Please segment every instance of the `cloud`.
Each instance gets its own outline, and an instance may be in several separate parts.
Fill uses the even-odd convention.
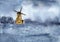
[[[24,12],[26,14],[25,18],[30,18],[31,20],[37,20],[37,19],[39,20],[42,19],[42,21],[45,21],[47,18],[53,18],[59,15],[59,8],[58,5],[55,4],[46,5],[46,4],[42,3],[43,1],[41,3],[41,0],[38,2],[37,0],[34,0],[34,2],[36,1],[36,3],[38,3],[38,5],[36,7],[33,4],[36,4],[34,3],[29,0],[29,1],[23,1],[22,6],[23,6],[23,11],[22,12]],[[33,1],[33,0],[32,1]],[[49,2],[49,1],[48,1]],[[39,19],[38,19],[39,18]]]
[[[48,6],[49,5],[56,3],[56,0],[25,0],[27,1],[31,1],[32,2],[34,6],[38,6],[39,3],[43,3]]]
[[[10,12],[16,8],[17,6],[21,4],[21,0],[16,0],[18,1],[14,0],[0,0],[0,3],[3,3],[1,4],[0,5],[0,13],[5,14],[3,13],[8,14],[10,13],[8,12]]]
[[[22,12],[27,15],[24,16],[23,14],[23,19],[27,19],[36,20],[38,19],[39,21],[40,19],[44,21],[45,20],[48,18],[54,18],[54,17],[59,15],[59,7],[57,3],[59,0],[58,1],[56,0],[0,0],[0,3],[3,3],[1,4],[0,5],[0,15],[3,16],[3,15],[8,16],[10,16],[14,18],[15,20],[16,18],[16,13],[12,10],[16,10],[19,11],[20,7],[23,6]]]

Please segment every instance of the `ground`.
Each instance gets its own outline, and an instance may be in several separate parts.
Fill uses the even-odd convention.
[[[5,28],[3,24],[0,24],[0,42],[60,42],[60,26],[56,25],[48,25],[46,26],[37,24],[39,25],[37,25],[32,23],[29,23],[21,25],[11,24],[5,24]]]

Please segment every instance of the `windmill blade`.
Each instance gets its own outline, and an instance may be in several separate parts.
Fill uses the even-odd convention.
[[[22,13],[20,14],[27,15],[23,13]]]
[[[17,12],[15,9],[14,12]]]
[[[22,11],[22,7],[21,6],[20,13]]]

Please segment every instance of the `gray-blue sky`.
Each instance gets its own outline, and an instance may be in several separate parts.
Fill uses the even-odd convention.
[[[0,4],[1,2],[0,7],[0,11],[7,12],[8,12],[14,9],[19,5],[21,4],[21,0],[16,0],[18,1],[14,0],[0,0]]]
[[[56,1],[54,0],[0,0],[0,11],[6,12],[7,10],[7,12],[12,10],[16,8],[17,8],[18,5],[19,7],[22,3],[22,1],[31,1],[31,3],[35,6],[36,6],[41,2],[45,4],[46,5],[51,5],[51,3],[56,3]]]
[[[37,4],[41,2],[45,4],[44,5],[48,6],[52,4],[55,4],[56,2],[56,0],[32,0],[32,2],[34,6],[39,5]]]
[[[59,9],[58,1],[60,1],[58,0],[58,1],[57,0],[0,0],[0,14],[2,17],[4,14],[5,16],[8,15],[8,16],[12,16],[13,18],[17,18],[15,17],[16,16],[16,13],[13,10],[19,10],[20,9],[20,6],[23,6],[23,10],[21,11],[27,15],[25,17],[23,16],[23,18],[27,19],[26,18],[29,18],[33,20],[36,20],[36,17],[39,17],[40,18],[41,17],[42,19],[45,19],[46,16],[49,17],[48,15],[51,15],[52,18],[55,15],[60,13],[58,13],[59,10],[58,9]],[[51,14],[52,14],[51,12],[53,12],[53,16]],[[48,15],[44,16],[45,14],[48,14]],[[57,12],[55,10],[57,9]],[[54,13],[54,11],[56,12]],[[43,10],[41,11],[41,10]],[[50,12],[50,11],[52,11]],[[46,13],[44,14],[44,13]],[[47,11],[48,11],[48,12]],[[49,14],[48,13],[49,13]],[[31,17],[30,17],[31,16]]]

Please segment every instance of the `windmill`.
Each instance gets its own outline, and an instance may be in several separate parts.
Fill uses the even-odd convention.
[[[23,18],[22,20],[22,15],[26,15],[21,12],[22,10],[22,6],[20,10],[20,11],[13,10],[18,13],[17,14],[17,15],[15,23],[18,24],[23,24],[24,22]]]

